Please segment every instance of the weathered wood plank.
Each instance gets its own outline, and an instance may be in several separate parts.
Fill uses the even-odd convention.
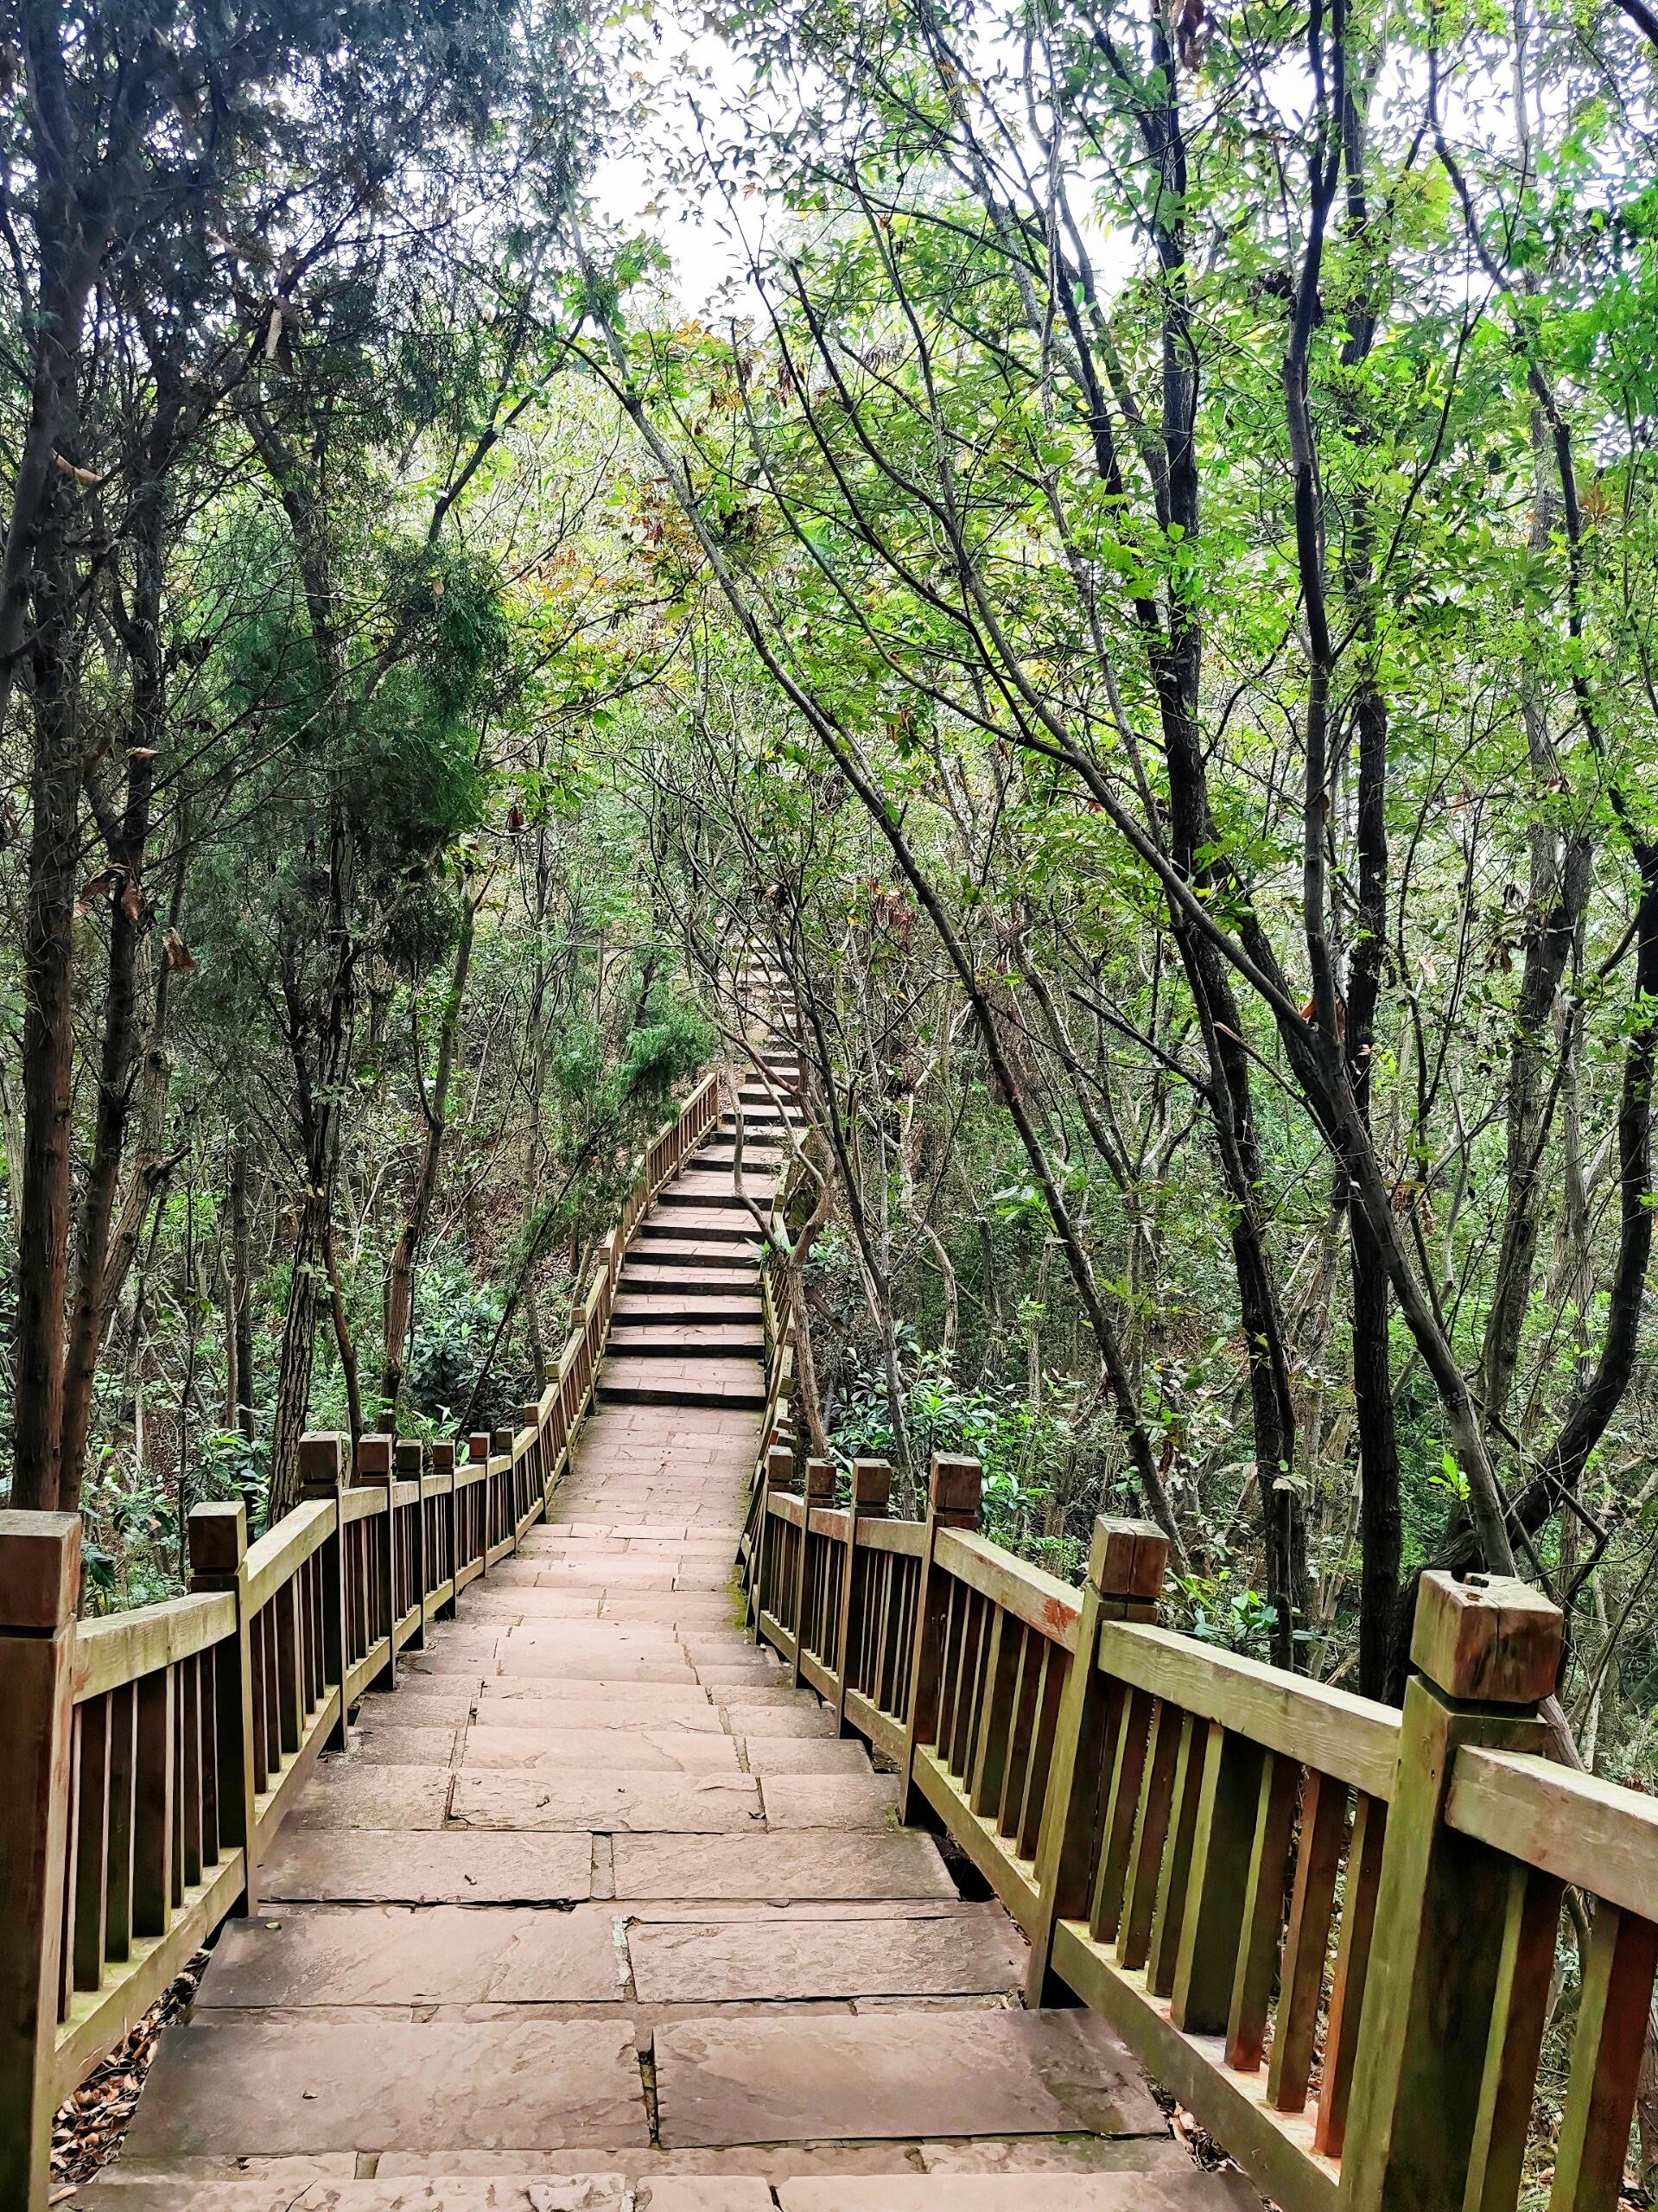
[[[1399,1714],[1391,1707],[1276,1670],[1266,1664],[1188,1640],[1164,1629],[1133,1624],[1108,1623],[1102,1628],[1099,1662],[1107,1672],[1208,1719],[1214,1719],[1264,1745],[1387,1801],[1392,1797],[1399,1750]]]
[[[1458,1750],[1445,1816],[1451,1827],[1629,1910],[1651,1910],[1658,1877],[1658,1799],[1568,1768],[1545,1758],[1466,1745]]]
[[[234,1599],[223,1593],[189,1596],[80,1624],[76,1640],[74,1695],[78,1700],[97,1697],[118,1686],[156,1672],[234,1634],[237,1621]]]
[[[1028,1562],[1021,1560],[977,1533],[950,1529],[940,1531],[936,1556],[939,1568],[992,1600],[995,1605],[1066,1649],[1074,1652],[1083,1592]]]

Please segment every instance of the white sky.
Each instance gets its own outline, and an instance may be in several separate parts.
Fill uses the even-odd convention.
[[[592,197],[601,215],[629,233],[645,232],[658,241],[674,264],[673,290],[684,313],[701,314],[724,288],[735,287],[741,312],[757,306],[746,283],[749,255],[734,233],[725,205],[712,192],[689,193],[668,175],[674,155],[689,162],[696,137],[695,102],[707,114],[741,101],[744,86],[741,67],[724,41],[705,29],[677,24],[664,11],[653,16],[648,50],[637,53],[628,66],[648,82],[634,88],[651,111],[639,133],[658,146],[659,153],[618,152],[603,156],[592,176]],[[765,207],[758,198],[743,207],[753,244],[763,236]]]

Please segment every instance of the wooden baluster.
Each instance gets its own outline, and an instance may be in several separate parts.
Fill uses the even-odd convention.
[[[337,1707],[326,1739],[328,1750],[343,1751],[348,1745],[346,1684],[351,1659],[348,1601],[350,1551],[341,1505],[345,1482],[345,1439],[337,1434],[310,1433],[302,1437],[299,1452],[300,1492],[304,1500],[331,1503],[334,1511],[333,1530],[316,1554],[321,1593],[321,1672],[324,1683],[338,1689]]]
[[[1120,1933],[1156,1709],[1154,1700],[1148,1693],[1123,1687],[1122,1694],[1114,1701],[1108,1722],[1102,1766],[1103,1786],[1095,1870],[1089,1905],[1089,1938],[1102,1944],[1115,1943]]]
[[[1206,1722],[1187,1714],[1182,1727],[1173,1790],[1171,1829],[1159,1875],[1147,1961],[1147,1986],[1153,1996],[1170,1997],[1174,1987],[1199,1810],[1203,1797],[1210,1737]]]
[[[1349,1786],[1314,1770],[1308,1772],[1302,1798],[1300,1830],[1293,1895],[1280,1972],[1280,1988],[1267,2083],[1267,2101],[1279,2111],[1299,2112],[1305,2108],[1315,2047],[1337,1873],[1346,1831]]]
[[[1446,1826],[1443,1811],[1460,1746],[1471,1744],[1536,1751],[1547,1741],[1534,1706],[1553,1691],[1562,1649],[1561,1614],[1539,1593],[1508,1578],[1474,1577],[1464,1584],[1435,1571],[1420,1578],[1394,1792],[1391,1802],[1348,2113],[1343,2171],[1343,2212],[1420,2212],[1464,2205],[1488,2070],[1500,2061],[1508,2040],[1496,2003],[1510,1902],[1508,1862]]]
[[[1259,1806],[1264,1753],[1248,1738],[1212,1721],[1206,1725],[1208,1736],[1187,1901],[1172,1990],[1172,2020],[1187,2033],[1219,2033],[1226,2028],[1243,1927],[1248,1874]]]
[[[56,2095],[55,2038],[60,2006],[69,1852],[75,1625],[80,1580],[80,1528],[79,1516],[0,1510],[0,1793],[12,1825],[0,1858],[0,2202],[20,2212],[45,2212],[50,2192],[50,2136]]]
[[[1022,1623],[997,1606],[994,1613],[984,1667],[981,1712],[972,1747],[971,1770],[963,1776],[963,1786],[974,1813],[994,1818],[999,1810],[1013,1731],[1015,1701],[1026,1631]]]
[[[1185,1715],[1166,1700],[1159,1700],[1155,1708],[1147,1776],[1139,1806],[1127,1877],[1122,1917],[1117,1940],[1118,1960],[1126,1968],[1137,1969],[1146,1965],[1166,1839]]]
[[[200,1671],[194,1656],[180,1662],[178,1709],[180,1730],[178,1830],[181,1840],[182,1876],[187,1891],[200,1884],[203,1869],[201,1819],[201,1740],[204,1725],[213,1726],[213,1716],[202,1714]]]
[[[1356,1799],[1352,1834],[1350,1843],[1339,1940],[1331,2000],[1314,2140],[1316,2148],[1329,2158],[1341,2157],[1374,1931],[1375,1913],[1385,1841],[1387,1811],[1385,1802],[1361,1792]]]
[[[941,1529],[978,1529],[981,1510],[982,1472],[978,1460],[964,1457],[935,1455],[931,1462],[925,1542],[918,1585],[913,1652],[910,1673],[910,1707],[900,1776],[899,1817],[905,1824],[922,1818],[924,1802],[916,1780],[918,1752],[933,1745],[937,1738],[950,1591],[956,1586],[935,1566],[937,1535]]]
[[[1521,2190],[1539,2058],[1548,2018],[1564,1883],[1519,1861],[1509,1869],[1503,1936],[1494,1993],[1492,2018],[1464,2201],[1468,2212],[1512,2212]]]
[[[79,1757],[73,1913],[73,1988],[77,1992],[96,1992],[101,1986],[105,1957],[106,1875],[109,1820],[108,1694],[90,1698],[76,1707]]]
[[[285,1759],[296,1754],[303,1737],[304,1719],[301,1680],[297,1578],[292,1577],[271,1595],[269,1610],[275,1626],[274,1647],[276,1682],[276,1707],[280,1750]]]
[[[543,1440],[539,1403],[530,1403],[520,1408],[520,1423],[534,1431],[534,1440],[526,1460],[530,1507],[545,1514],[549,1494],[546,1461],[543,1455]]]
[[[1226,2064],[1241,2071],[1256,2071],[1261,2063],[1278,1955],[1293,1831],[1299,1796],[1301,1771],[1299,1763],[1283,1754],[1268,1752],[1264,1758],[1244,1882],[1242,1923],[1226,2024]]]
[[[141,1678],[137,1686],[137,1790],[134,1821],[132,1934],[139,1939],[164,1936],[171,1924],[173,1834],[175,1790],[174,1707],[176,1669],[169,1666]],[[221,1772],[219,1829],[221,1852],[232,1840],[222,1800],[224,1777]],[[236,1653],[230,1652],[226,1664],[234,1667]],[[215,1713],[219,1710],[216,1677]]]
[[[1016,1836],[1020,1829],[1048,1639],[1028,1628],[1018,1640],[1018,1656],[1007,1736],[994,1815],[998,1833],[1004,1837]],[[987,1816],[994,1809],[987,1803]]]
[[[1602,1900],[1596,1903],[1583,1968],[1566,2106],[1556,2153],[1549,2212],[1615,2212],[1622,2198],[1622,2183],[1645,2048],[1658,1951],[1658,1924]]]
[[[514,1432],[503,1427],[492,1433],[492,1471],[489,1478],[496,1497],[496,1517],[499,1533],[497,1541],[510,1539],[514,1550],[517,1546],[517,1515],[515,1504],[515,1470],[511,1457]]]
[[[970,1760],[972,1738],[980,1710],[980,1681],[990,1617],[994,1609],[990,1600],[977,1592],[965,1591],[962,1614],[962,1629],[948,1728],[941,1722],[939,1732],[941,1759],[952,1776],[964,1780]]]
[[[129,1681],[111,1690],[109,1701],[109,1820],[107,1851],[105,1955],[111,1963],[124,1963],[130,1958],[134,1876],[134,1821],[137,1776],[137,1684]]]

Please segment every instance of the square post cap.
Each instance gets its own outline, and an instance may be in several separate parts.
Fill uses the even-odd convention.
[[[1089,1584],[1102,1597],[1153,1605],[1159,1597],[1165,1575],[1169,1547],[1167,1538],[1154,1524],[1143,1521],[1102,1516],[1097,1516],[1091,1538],[1087,1574]]]
[[[486,1462],[490,1455],[490,1439],[487,1432],[471,1432],[468,1438],[468,1457],[472,1462]]]
[[[392,1440],[389,1434],[378,1433],[362,1435],[358,1441],[356,1455],[356,1471],[359,1479],[373,1479],[391,1476],[392,1463]]]
[[[886,1514],[891,1502],[892,1467],[885,1460],[860,1459],[852,1463],[852,1499],[854,1509],[860,1514],[879,1516]]]
[[[300,1439],[298,1464],[302,1492],[308,1495],[332,1493],[340,1486],[346,1476],[346,1440],[338,1433],[310,1431]]]
[[[422,1441],[416,1439],[399,1439],[395,1446],[395,1463],[399,1474],[405,1478],[419,1478],[423,1470],[425,1448]]]
[[[833,1497],[835,1484],[835,1467],[831,1459],[813,1458],[807,1460],[805,1472],[805,1495],[809,1500],[818,1501]]]
[[[506,1427],[499,1427],[493,1433],[493,1449],[496,1455],[511,1456],[513,1449],[514,1437],[513,1431]]]
[[[930,1484],[930,1510],[933,1517],[959,1528],[977,1529],[981,1514],[982,1474],[981,1462],[971,1457],[935,1454],[931,1462]]]
[[[789,1491],[792,1484],[794,1473],[793,1453],[787,1446],[774,1446],[767,1454],[765,1479],[767,1489],[772,1491]]]
[[[454,1442],[449,1440],[435,1441],[430,1446],[431,1464],[435,1472],[452,1472],[455,1464],[456,1452]]]
[[[81,1526],[79,1515],[18,1510],[0,1510],[0,1632],[54,1633],[74,1620],[78,1612],[81,1571]]]
[[[1452,1698],[1476,1702],[1530,1706],[1553,1694],[1563,1651],[1563,1615],[1545,1595],[1515,1578],[1476,1574],[1460,1581],[1443,1571],[1431,1570],[1420,1578],[1411,1645],[1411,1662],[1426,1679]]]
[[[189,1512],[187,1527],[190,1563],[194,1575],[234,1576],[246,1556],[247,1546],[245,1507],[239,1502],[209,1502],[198,1504]]]

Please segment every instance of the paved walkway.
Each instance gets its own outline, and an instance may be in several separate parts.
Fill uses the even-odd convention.
[[[895,1826],[893,1783],[740,1632],[731,1568],[763,1403],[757,1241],[734,1192],[727,1126],[661,1197],[625,1267],[612,1352],[556,1517],[462,1598],[461,1618],[403,1663],[398,1691],[365,1702],[348,1755],[323,1761],[266,1874],[259,1916],[225,1931],[188,2023],[166,2036],[119,2165],[73,2202],[111,2212],[1201,2212],[1254,2200],[1186,2163],[1134,2066],[1087,2013],[1020,2010],[1023,1940],[995,1904],[963,1901],[931,1838]],[[765,1202],[778,1156],[757,1157],[754,1126],[743,1158],[749,1192]]]

